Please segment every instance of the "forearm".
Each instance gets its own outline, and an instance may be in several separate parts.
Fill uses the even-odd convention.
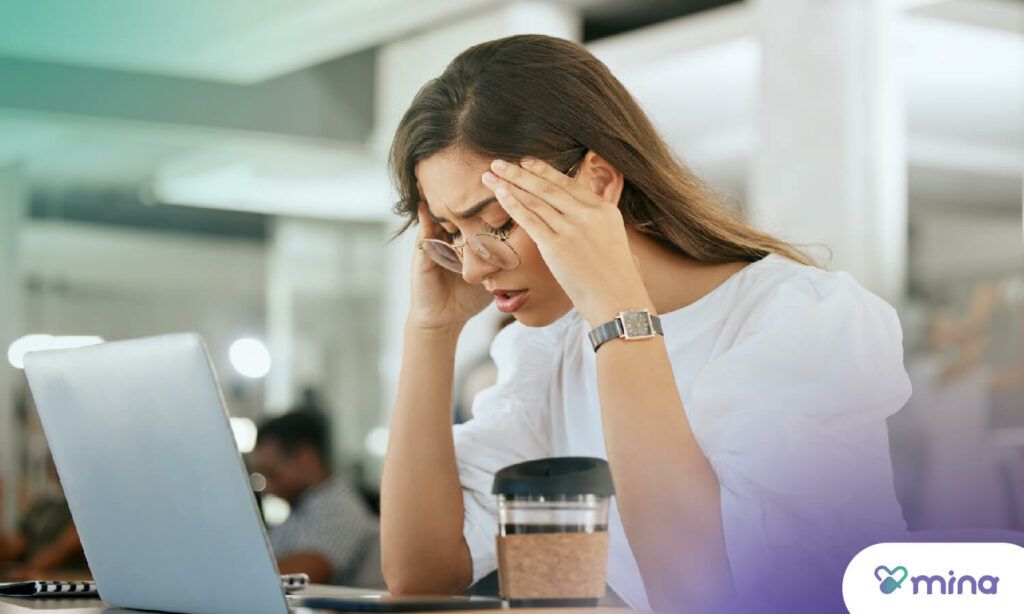
[[[83,552],[78,533],[74,525],[69,525],[50,543],[39,551],[30,559],[25,562],[25,567],[41,570],[57,569],[68,562],[73,557]]]
[[[309,552],[298,552],[277,559],[278,573],[285,574],[307,573],[310,583],[324,584],[330,583],[333,572],[330,562],[323,556],[317,553]]]
[[[455,593],[464,589],[472,579],[471,559],[463,537],[463,518],[462,491],[456,466],[451,417],[452,382],[457,331],[427,333],[407,326],[403,355],[403,362],[390,430],[388,449],[383,470],[381,492],[381,535],[383,571],[390,590],[394,593]]]
[[[601,347],[597,361],[598,378],[605,443],[616,489],[616,501],[630,546],[636,558],[653,608],[664,611],[710,611],[732,595],[732,581],[725,549],[718,479],[697,443],[684,412],[663,340],[655,339],[631,342],[615,340]]]
[[[16,533],[12,534],[0,534],[0,561],[4,561],[15,560],[19,558],[24,554],[27,544],[25,539],[21,534]]]

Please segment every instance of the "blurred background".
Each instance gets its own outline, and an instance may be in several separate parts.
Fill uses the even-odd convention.
[[[419,87],[471,44],[517,33],[538,32],[579,40],[608,65],[645,108],[675,152],[757,225],[810,248],[829,268],[846,270],[900,311],[915,397],[890,423],[897,488],[911,527],[979,526],[1024,528],[1024,246],[1022,242],[1022,185],[1024,181],[1024,4],[1016,0],[527,0],[177,0],[173,2],[43,0],[0,3],[0,348],[8,352],[0,368],[0,526],[11,530],[36,499],[59,493],[20,365],[25,350],[196,330],[207,342],[243,452],[252,446],[256,422],[294,407],[315,405],[331,417],[336,469],[374,499],[399,365],[413,236],[387,241],[398,224],[384,161],[394,127]],[[485,355],[501,315],[491,308],[472,322],[459,345],[454,420],[468,419],[468,399],[494,376]],[[952,493],[985,506],[940,506]]]

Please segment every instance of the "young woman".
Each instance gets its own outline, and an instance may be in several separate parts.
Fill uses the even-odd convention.
[[[617,492],[610,522],[609,586],[632,607],[705,613],[746,595],[807,596],[816,586],[801,570],[841,570],[859,547],[903,525],[893,490],[885,421],[910,395],[902,362],[901,331],[893,309],[846,275],[817,269],[796,249],[733,218],[669,151],[637,104],[604,65],[578,44],[545,36],[515,36],[471,47],[421,89],[398,127],[390,159],[401,199],[395,209],[419,227],[401,373],[382,485],[382,551],[385,576],[392,593],[455,593],[495,568],[496,503],[490,491],[493,472],[508,464],[544,456],[583,455],[608,458]],[[452,430],[450,416],[454,352],[462,326],[491,302],[519,320],[501,332],[492,348],[500,381],[476,397],[471,421]],[[625,321],[626,339],[612,321]],[[838,583],[825,588],[838,597]]]

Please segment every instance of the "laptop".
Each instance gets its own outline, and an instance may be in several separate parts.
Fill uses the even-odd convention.
[[[230,425],[216,377],[200,336],[187,333],[108,343],[83,348],[29,353],[25,358],[25,371],[98,594],[109,606],[199,614],[281,614],[289,611],[288,605],[358,612],[406,612],[501,609],[504,602],[496,597],[435,595],[393,596],[372,589],[315,585],[286,595]]]
[[[246,470],[234,440],[217,381],[201,338],[195,334],[175,334],[72,349],[30,353],[25,356],[25,371],[72,515],[100,596],[107,604],[120,607],[190,613],[231,614],[285,614],[289,609]]]

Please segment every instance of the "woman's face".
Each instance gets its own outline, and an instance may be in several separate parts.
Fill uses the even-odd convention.
[[[463,249],[462,275],[467,283],[479,284],[496,295],[499,308],[514,315],[516,319],[528,326],[544,326],[554,322],[572,308],[572,303],[544,262],[533,240],[515,223],[494,198],[493,192],[481,182],[481,176],[489,170],[490,160],[452,148],[438,153],[418,163],[415,169],[421,196],[426,201],[430,215],[442,230],[434,237],[457,244],[462,243],[468,235],[509,229],[508,242],[520,256],[521,262],[517,268],[509,270],[500,268],[478,258],[471,249]],[[507,293],[522,293],[512,298]]]

